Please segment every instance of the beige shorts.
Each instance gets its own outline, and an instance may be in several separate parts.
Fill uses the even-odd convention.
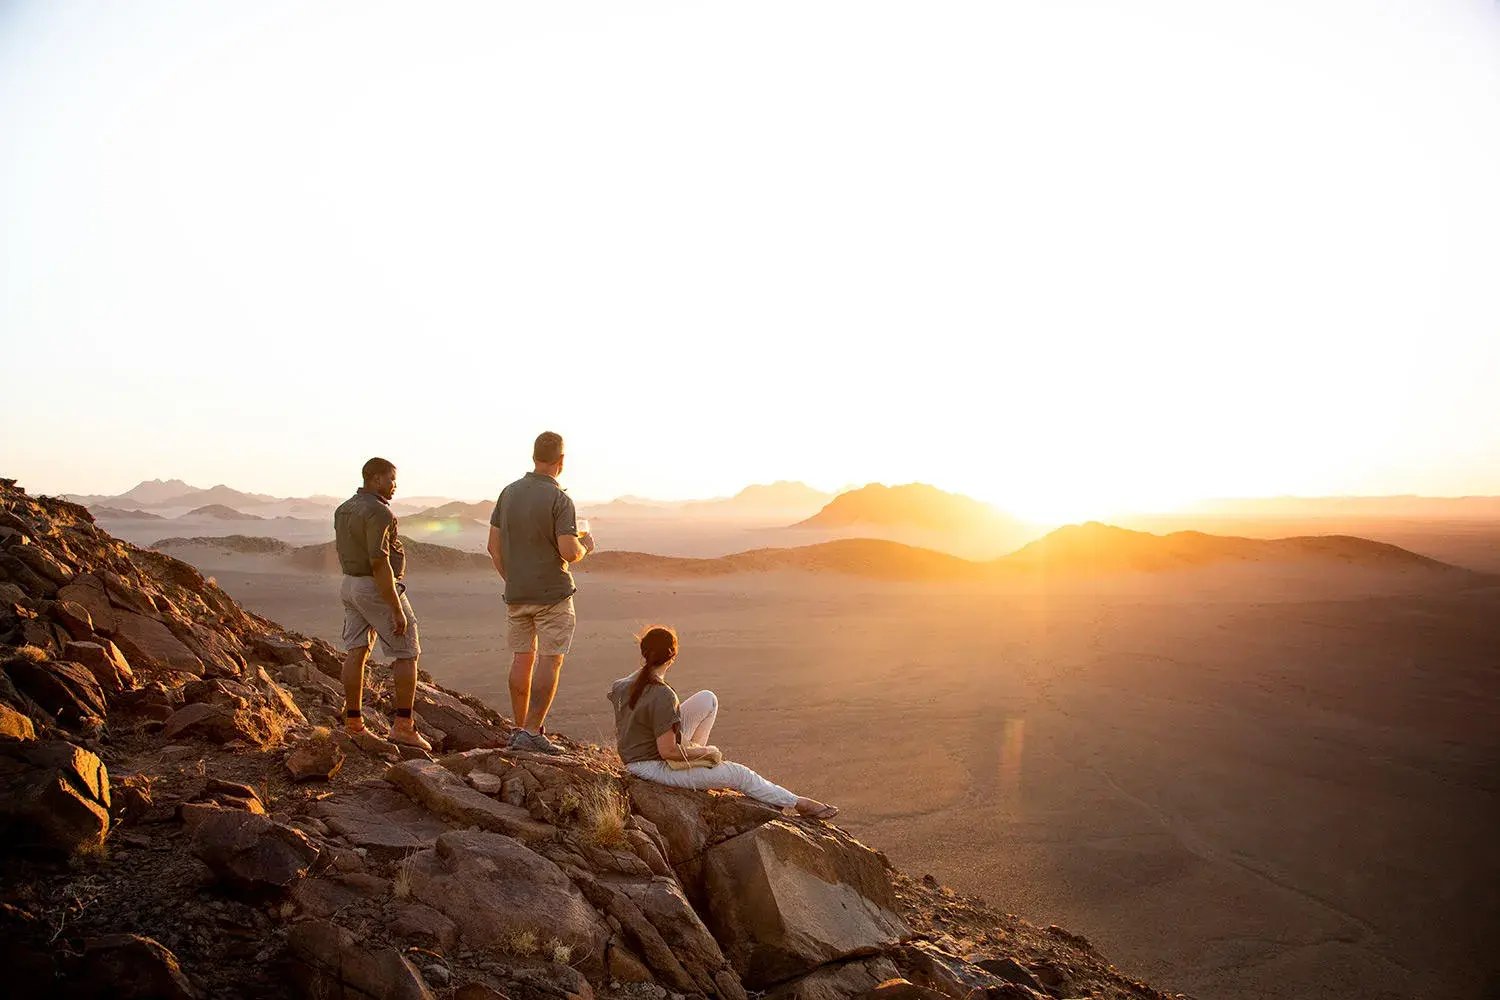
[[[576,624],[573,597],[550,605],[526,604],[507,604],[509,650],[514,653],[538,652],[542,655],[561,655],[569,651]]]

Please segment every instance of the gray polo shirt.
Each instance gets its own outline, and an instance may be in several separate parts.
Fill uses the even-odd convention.
[[[558,548],[556,538],[561,535],[578,535],[574,502],[551,476],[530,472],[505,488],[499,496],[490,523],[499,530],[506,585],[504,599],[507,604],[554,604],[572,596],[576,591],[574,580]]]
[[[337,508],[334,515],[335,546],[344,575],[368,577],[373,575],[373,560],[388,555],[395,578],[400,579],[404,573],[404,550],[397,531],[397,520],[384,498],[361,487],[352,497]]]

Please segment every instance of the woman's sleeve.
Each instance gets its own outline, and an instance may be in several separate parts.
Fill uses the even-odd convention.
[[[653,685],[650,690],[651,696],[649,715],[654,735],[658,737],[669,730],[680,727],[681,718],[678,702],[675,695],[670,689],[663,686]]]

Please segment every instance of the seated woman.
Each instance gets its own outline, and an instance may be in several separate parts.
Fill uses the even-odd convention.
[[[643,664],[637,673],[615,681],[608,696],[615,710],[618,751],[628,770],[636,777],[674,787],[697,789],[731,789],[778,808],[794,807],[804,817],[825,820],[838,813],[837,807],[797,795],[769,781],[744,765],[722,760],[722,755],[708,741],[717,713],[717,698],[711,691],[701,691],[679,703],[676,693],[663,679],[678,653],[677,635],[669,628],[659,626],[648,629],[639,639]],[[677,762],[677,770],[667,762]],[[709,762],[691,766],[695,761]]]

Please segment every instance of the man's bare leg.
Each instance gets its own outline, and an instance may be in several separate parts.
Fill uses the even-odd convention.
[[[395,718],[392,728],[393,741],[430,751],[431,746],[416,730],[412,716],[417,678],[417,658],[402,658],[393,661],[392,666],[395,708]]]
[[[530,686],[528,711],[525,728],[531,733],[539,733],[555,696],[557,690],[564,654],[542,655]]]
[[[344,725],[347,732],[361,732],[364,728],[361,717],[357,715],[350,717],[348,712],[361,712],[364,683],[364,671],[369,652],[369,646],[362,646],[348,651],[342,667],[341,678],[345,695],[345,704]]]
[[[533,668],[535,661],[535,652],[514,653],[509,680],[509,688],[513,711],[512,718],[517,727],[525,728],[531,693]]]

